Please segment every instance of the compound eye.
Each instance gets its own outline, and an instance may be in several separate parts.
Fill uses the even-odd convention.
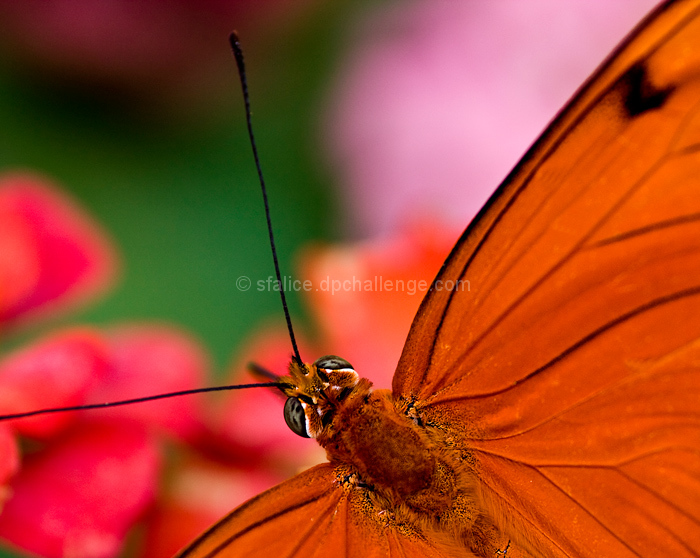
[[[352,371],[353,367],[349,362],[342,358],[334,355],[328,355],[318,359],[313,363],[318,368],[329,370],[351,369]]]
[[[286,402],[284,408],[284,418],[287,425],[294,433],[302,437],[310,438],[306,426],[306,418],[305,411],[300,401],[295,397],[289,397]]]

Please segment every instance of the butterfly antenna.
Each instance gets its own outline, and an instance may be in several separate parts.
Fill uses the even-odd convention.
[[[235,31],[229,38],[236,61],[244,99],[248,133],[263,197],[266,218],[270,243],[276,276],[287,326],[293,350],[293,360],[302,365],[301,358],[294,333],[285,294],[283,289],[279,264],[273,232],[266,187],[260,163],[252,126],[252,121],[249,96],[243,54]],[[193,389],[110,402],[43,409],[26,412],[0,415],[0,421],[10,420],[63,412],[110,408],[194,394],[262,387],[273,387],[282,388],[283,384],[278,383],[279,376],[255,364],[250,364],[249,368],[259,377],[266,378],[272,381],[262,383],[219,386]]]
[[[248,384],[218,386],[185,390],[111,402],[42,409],[26,412],[3,415],[0,415],[0,421],[18,419],[41,415],[72,411],[80,411],[94,409],[101,409],[110,408],[146,402],[195,394],[219,391],[225,391],[264,387],[266,388],[273,387],[281,388],[282,384],[271,382]]]
[[[279,264],[274,237],[270,213],[267,192],[253,132],[249,94],[243,54],[236,32],[232,32],[228,38],[236,61],[244,100],[247,128],[263,198],[270,245],[283,309],[293,350],[293,360],[299,364],[303,364],[298,348],[287,303],[285,292],[283,288]]]

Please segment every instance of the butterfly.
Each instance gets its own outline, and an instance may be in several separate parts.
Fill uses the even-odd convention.
[[[677,0],[663,3],[633,32],[575,96],[505,180],[462,235],[436,277],[413,322],[389,390],[375,390],[342,357],[326,356],[309,365],[294,357],[280,388],[286,396],[285,419],[294,433],[315,439],[327,452],[328,460],[246,502],[177,555],[181,558],[340,556],[344,557],[687,557],[700,555],[700,0]],[[470,290],[457,288],[469,280]]]

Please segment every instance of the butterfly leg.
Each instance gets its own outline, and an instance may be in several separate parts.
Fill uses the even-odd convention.
[[[506,556],[510,547],[511,541],[509,540],[506,546],[503,550],[497,549],[495,552],[496,555]]]

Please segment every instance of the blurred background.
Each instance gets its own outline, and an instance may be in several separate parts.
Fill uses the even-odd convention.
[[[279,311],[279,301],[268,293],[237,291],[235,281],[240,275],[266,278],[272,271],[260,193],[246,133],[240,87],[226,36],[234,28],[240,32],[248,64],[256,131],[269,188],[283,269],[291,273],[293,248],[312,238],[337,238],[340,230],[332,221],[337,207],[327,174],[319,165],[318,109],[346,33],[344,23],[362,7],[356,2],[290,1],[110,1],[0,2],[1,39],[0,66],[0,166],[4,169],[27,169],[44,174],[74,194],[113,236],[124,260],[121,279],[110,296],[71,321],[107,322],[116,319],[158,318],[184,324],[204,339],[221,367],[228,361],[244,331]]]
[[[257,140],[266,179],[283,274],[296,274],[299,249],[311,242],[350,242],[392,238],[413,221],[426,221],[454,232],[463,228],[551,118],[616,43],[654,4],[653,0],[584,1],[534,0],[403,0],[101,0],[0,0],[0,169],[39,172],[69,191],[113,237],[123,259],[118,284],[108,295],[86,309],[41,325],[42,330],[68,323],[104,324],[145,319],[173,322],[192,332],[212,355],[215,370],[225,370],[254,329],[282,319],[277,292],[237,289],[236,280],[243,275],[255,282],[273,275],[263,208],[247,137],[240,88],[226,36],[233,28],[239,32],[246,57]],[[290,293],[293,318],[313,331],[308,309],[296,293]],[[27,329],[4,339],[4,351],[38,332]]]

